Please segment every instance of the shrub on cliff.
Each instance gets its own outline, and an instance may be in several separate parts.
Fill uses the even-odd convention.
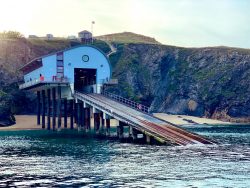
[[[21,32],[13,31],[3,31],[5,32],[0,32],[0,39],[17,39],[24,38],[23,34],[19,33]]]
[[[12,113],[11,112],[11,99],[8,94],[7,94],[4,92],[0,90],[0,126],[5,126],[10,125],[15,123],[15,119]]]

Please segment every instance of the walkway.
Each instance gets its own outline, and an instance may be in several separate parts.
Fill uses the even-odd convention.
[[[77,92],[75,94],[75,98],[84,102],[90,105],[99,110],[100,110],[116,119],[125,123],[132,126],[132,127],[145,134],[153,137],[158,140],[159,140],[168,144],[177,145],[202,144],[212,144],[214,143],[200,136],[186,131],[177,127],[172,124],[166,122],[144,113],[131,108],[125,105],[108,98],[102,95],[98,94],[85,94]]]

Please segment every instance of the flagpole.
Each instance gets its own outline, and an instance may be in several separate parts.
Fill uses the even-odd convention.
[[[95,23],[95,21],[92,21],[91,23],[91,27],[92,39],[92,43],[93,45],[93,40],[94,36],[93,31],[93,26]]]

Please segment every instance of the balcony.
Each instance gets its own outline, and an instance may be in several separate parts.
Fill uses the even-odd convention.
[[[64,77],[59,79],[54,76],[52,77],[41,77],[24,83],[19,85],[19,89],[24,90],[32,90],[39,87],[43,87],[45,86],[50,87],[54,87],[59,85],[63,86],[67,86],[69,85],[69,81],[68,79]]]

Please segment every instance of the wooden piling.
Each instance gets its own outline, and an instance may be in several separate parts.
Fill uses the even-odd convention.
[[[41,95],[39,90],[38,92],[37,90],[37,125],[40,125],[40,121],[41,109],[40,96]]]
[[[77,121],[76,121],[78,129],[80,129],[81,125],[79,124],[81,123],[80,119],[81,115],[80,108],[80,103],[78,103],[80,102],[76,103],[77,115]]]
[[[58,92],[57,90],[58,94],[58,100],[57,105],[58,109],[57,107],[58,111],[57,109],[58,119],[58,128],[60,131],[61,127],[61,119],[62,115],[61,108],[61,86],[58,86]]]
[[[90,119],[90,108],[84,108],[84,124],[86,128],[87,132],[88,131],[91,129],[90,122],[91,124]]]
[[[106,119],[106,135],[109,136],[110,136],[110,119]]]
[[[81,106],[81,119],[80,117],[81,121],[81,125],[82,129],[86,130],[85,121],[85,113],[84,108],[82,103]]]
[[[96,134],[100,134],[99,133],[100,129],[99,131],[100,127],[100,113],[94,113],[94,130]]]
[[[64,101],[64,128],[67,128],[67,98],[65,98]]]
[[[45,126],[45,108],[46,110],[45,103],[45,90],[42,90],[42,127],[44,130]]]
[[[51,105],[51,93],[49,88],[47,91],[47,98],[48,96],[47,100],[48,98],[47,104],[48,102],[47,109],[47,129],[50,130],[51,122],[50,120],[51,116],[51,107],[50,109]]]
[[[74,100],[70,100],[70,108],[69,106],[70,112],[70,129],[74,129],[74,109],[73,108]]]
[[[100,114],[101,124],[101,133],[103,134],[105,131],[104,132],[105,128],[105,119],[103,117],[103,113]]]
[[[53,132],[56,128],[56,88],[52,88],[52,108],[53,106],[52,111],[52,126]]]

